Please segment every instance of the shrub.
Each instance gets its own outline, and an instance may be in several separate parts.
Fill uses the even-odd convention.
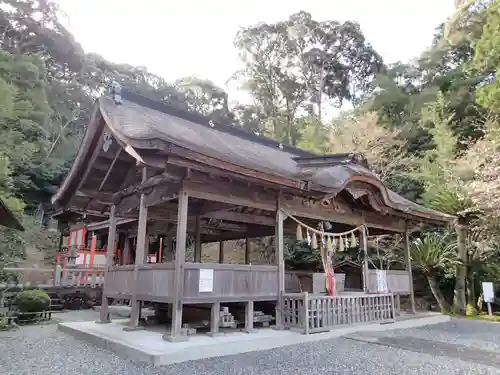
[[[29,290],[25,290],[17,294],[15,298],[14,302],[18,309],[20,313],[19,320],[31,320],[35,319],[38,314],[35,314],[49,309],[51,300],[48,294],[42,290],[36,289]]]

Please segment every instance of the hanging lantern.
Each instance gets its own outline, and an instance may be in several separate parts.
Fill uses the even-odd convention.
[[[312,239],[311,248],[313,249],[317,249],[318,247],[317,237],[316,233],[313,233],[312,235]]]
[[[306,230],[307,234],[307,242],[309,246],[311,246],[312,238],[311,240],[311,235],[308,229]]]
[[[355,235],[353,231],[351,234],[351,245],[350,243],[351,248],[353,248],[357,247],[357,240]]]
[[[297,241],[303,241],[304,239],[303,240],[302,227],[299,225],[297,225],[297,230],[296,234],[297,238]]]
[[[344,250],[344,240],[341,236],[339,239],[339,246],[338,248],[339,252],[343,252]]]

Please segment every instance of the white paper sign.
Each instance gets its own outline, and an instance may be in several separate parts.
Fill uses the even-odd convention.
[[[199,292],[213,292],[213,285],[214,273],[213,269],[200,269],[199,272]]]
[[[494,290],[493,283],[491,282],[482,282],[483,295],[485,303],[486,302],[493,302],[494,300]]]
[[[386,270],[378,270],[376,271],[377,285],[377,292],[381,293],[385,293],[388,292],[387,279],[387,274]]]

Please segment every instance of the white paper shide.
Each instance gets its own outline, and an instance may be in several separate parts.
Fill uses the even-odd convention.
[[[388,291],[387,278],[387,271],[385,270],[377,270],[376,272],[377,286],[377,292],[380,293],[387,293]]]
[[[200,269],[199,272],[199,292],[213,292],[214,269]]]

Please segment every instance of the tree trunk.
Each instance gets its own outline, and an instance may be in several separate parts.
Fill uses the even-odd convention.
[[[454,293],[454,312],[459,315],[466,315],[466,284],[467,262],[466,246],[465,245],[467,228],[464,224],[460,218],[456,226],[457,236],[458,257],[461,263],[457,265],[456,274],[455,288]]]
[[[477,298],[476,300],[475,286],[474,273],[470,264],[467,268],[466,284],[467,286],[467,305],[470,306],[476,310]]]
[[[428,282],[432,293],[438,304],[442,313],[446,313],[450,312],[450,306],[449,304],[444,297],[440,289],[435,276],[433,275],[427,275]]]

